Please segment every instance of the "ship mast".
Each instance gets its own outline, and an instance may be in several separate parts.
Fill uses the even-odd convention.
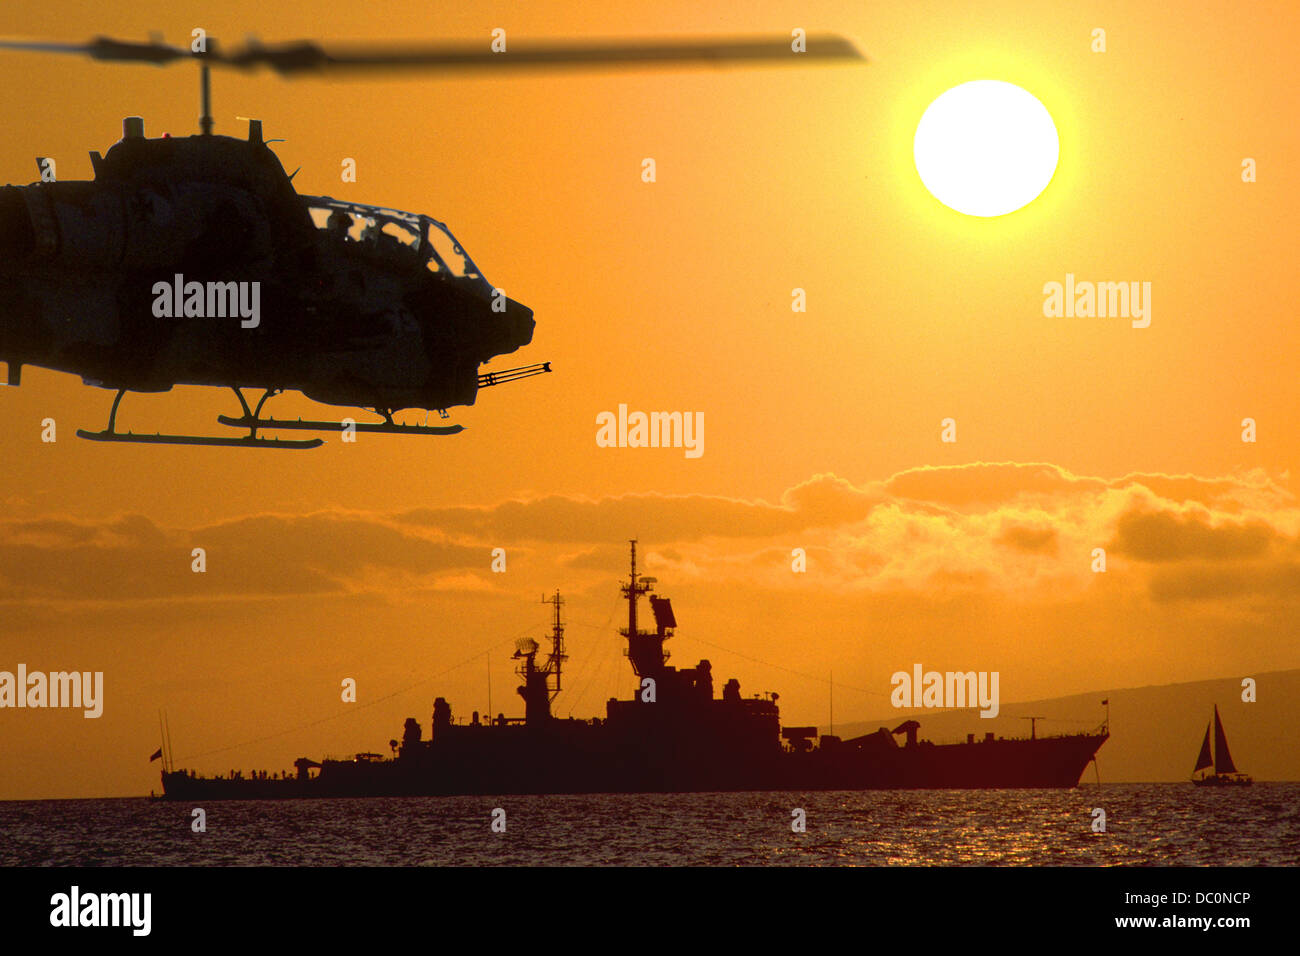
[[[636,539],[630,539],[631,553],[631,563],[628,583],[621,586],[622,593],[628,602],[628,627],[619,631],[628,641],[627,655],[637,677],[658,677],[663,671],[668,655],[663,646],[664,641],[672,635],[668,630],[674,623],[669,610],[665,619],[660,620],[661,611],[656,609],[657,628],[655,632],[642,631],[638,627],[638,598],[652,591],[656,580],[651,577],[638,578],[636,563]],[[659,600],[652,597],[652,603]],[[669,602],[661,601],[664,606]]]
[[[561,690],[561,679],[562,663],[569,658],[564,649],[564,628],[561,615],[561,607],[565,603],[558,588],[550,599],[543,597],[542,602],[553,605],[554,612],[553,629],[551,638],[552,648],[548,660],[546,671],[554,676],[554,687],[549,689],[549,699],[552,703]]]
[[[514,658],[523,660],[516,672],[525,682],[517,691],[525,699],[525,721],[529,726],[544,723],[551,718],[550,706],[561,689],[561,672],[563,661],[568,660],[564,648],[564,627],[561,615],[563,600],[558,589],[552,598],[542,598],[542,603],[552,604],[554,608],[554,620],[551,638],[551,651],[544,666],[538,667],[535,660],[540,644],[531,638],[523,638],[517,642]],[[554,686],[550,681],[554,676]]]
[[[637,581],[636,556],[637,539],[630,539],[631,561],[629,583],[621,588],[623,593],[628,600],[629,620],[627,629],[621,633],[630,638],[638,634],[637,620],[638,600],[641,595],[650,591],[650,585]]]

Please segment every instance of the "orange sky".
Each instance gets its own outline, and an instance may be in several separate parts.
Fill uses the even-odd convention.
[[[845,719],[881,712],[892,672],[912,665],[999,670],[1004,701],[1300,666],[1294,629],[1300,585],[1300,513],[1292,474],[1300,447],[1300,328],[1293,318],[1300,96],[1292,76],[1300,16],[1291,4],[1262,4],[1246,18],[1218,3],[1045,5],[1040,3],[754,4],[737,13],[672,2],[599,14],[581,3],[434,9],[425,4],[294,6],[230,3],[218,17],[150,0],[123,10],[73,1],[0,11],[0,35],[83,41],[97,35],[182,42],[196,25],[225,40],[479,38],[502,26],[511,38],[841,32],[871,56],[871,65],[463,79],[282,80],[270,74],[215,76],[216,132],[244,136],[239,116],[258,116],[299,190],[428,213],[448,223],[492,282],[536,311],[535,342],[497,367],[552,360],[556,374],[483,392],[455,438],[366,437],[301,453],[109,446],[75,440],[76,427],[101,427],[112,395],[68,376],[26,367],[21,389],[0,390],[0,669],[103,669],[108,690],[100,721],[60,712],[0,711],[0,797],[130,794],[158,785],[149,765],[159,707],[169,709],[178,758],[339,715],[338,681],[356,677],[365,707],[322,725],[194,762],[199,770],[288,765],[298,755],[382,748],[409,713],[425,723],[436,691],[461,714],[483,708],[491,668],[495,710],[516,703],[507,652],[515,636],[544,633],[543,590],[569,594],[573,668],[558,710],[588,717],[629,686],[617,636],[616,577],[625,572],[625,539],[637,534],[682,623],[675,663],[707,657],[747,692],[777,689],[789,724],[822,720],[826,687],[763,662],[862,688],[835,695]],[[88,149],[107,150],[128,114],[144,115],[150,136],[197,128],[193,71],[0,54],[0,181],[31,182],[37,155],[56,157],[60,179],[89,178]],[[943,89],[976,77],[1015,81],[1047,105],[1061,136],[1061,166],[1044,195],[998,220],[969,219],[936,203],[914,174],[910,139],[923,109]],[[1152,282],[1154,315],[1147,330],[1121,319],[1043,318],[1041,286],[1065,276]],[[703,411],[706,451],[597,448],[595,416],[618,407]],[[234,398],[211,389],[126,398],[121,427],[211,434]],[[194,546],[209,549],[209,573],[189,572]],[[791,548],[809,549],[808,573],[790,573]],[[489,572],[491,548],[507,548],[508,573]],[[1092,548],[1108,548],[1108,573],[1090,573]],[[58,443],[39,442],[43,417],[58,420]],[[311,404],[285,398],[276,415],[308,414]],[[358,182],[339,182],[342,158],[357,159]],[[790,312],[792,288],[807,289],[808,313]],[[1240,161],[1257,159],[1259,182],[1241,183]],[[1092,28],[1107,29],[1107,53],[1089,51]],[[939,442],[943,418],[957,419],[958,442]],[[642,158],[656,158],[658,183],[640,181]],[[1239,440],[1245,416],[1258,421],[1258,443]]]

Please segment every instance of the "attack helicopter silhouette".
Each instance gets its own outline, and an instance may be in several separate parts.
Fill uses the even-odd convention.
[[[311,449],[321,440],[260,437],[258,431],[361,431],[394,434],[448,435],[463,427],[399,424],[392,416],[406,408],[439,412],[474,403],[478,390],[550,372],[550,362],[482,373],[479,367],[532,342],[534,313],[493,286],[445,224],[423,214],[299,193],[253,119],[246,140],[212,133],[209,67],[271,68],[286,76],[329,71],[408,69],[472,72],[549,68],[699,65],[731,60],[802,64],[811,60],[863,58],[850,43],[836,36],[808,37],[803,51],[787,39],[594,44],[545,44],[505,53],[472,44],[364,47],[327,51],[313,42],[248,47],[227,55],[209,38],[195,50],[98,38],[87,45],[0,39],[0,49],[79,54],[109,62],[165,64],[188,59],[200,64],[201,117],[199,135],[149,139],[139,116],[125,119],[122,139],[102,155],[90,152],[95,179],[0,187],[0,359],[7,363],[9,385],[18,386],[24,364],[80,375],[86,383],[116,391],[105,430],[76,434],[96,441]],[[126,392],[164,392],[179,384],[232,388],[243,414],[219,417],[220,424],[248,431],[240,436],[140,434],[116,430],[116,414]],[[266,401],[292,389],[319,403],[373,411],[381,422],[263,418]],[[245,389],[263,392],[251,408]]]

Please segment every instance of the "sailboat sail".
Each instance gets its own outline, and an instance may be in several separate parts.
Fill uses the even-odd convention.
[[[1216,705],[1214,717],[1215,741],[1214,747],[1215,753],[1215,773],[1235,773],[1236,769],[1229,751],[1226,739]]]
[[[1204,739],[1193,771],[1194,773],[1201,770],[1212,766],[1213,762],[1211,754],[1210,734],[1211,732],[1210,726],[1207,722],[1207,727]]]

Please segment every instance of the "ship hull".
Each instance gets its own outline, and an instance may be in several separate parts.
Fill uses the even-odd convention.
[[[917,744],[898,748],[874,734],[857,747],[843,744],[802,753],[780,752],[736,758],[676,748],[671,752],[613,749],[603,753],[599,740],[575,749],[565,735],[520,734],[485,734],[471,747],[429,748],[416,756],[376,761],[324,761],[318,775],[275,779],[207,778],[180,772],[163,774],[164,795],[167,800],[273,799],[461,795],[852,790],[1073,788],[1107,735],[1097,734],[1022,740],[995,740],[949,745]]]
[[[1254,782],[1248,775],[1239,774],[1217,774],[1199,778],[1195,778],[1191,781],[1196,787],[1232,787],[1249,786]]]

